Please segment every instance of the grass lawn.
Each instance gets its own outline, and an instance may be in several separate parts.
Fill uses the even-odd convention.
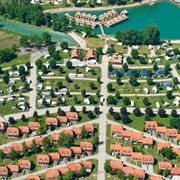
[[[1,29],[0,30],[0,50],[6,48],[12,47],[13,44],[16,44],[18,47],[19,45],[20,36],[17,34],[16,33]]]
[[[148,46],[144,45],[140,45],[142,46],[139,46],[139,52],[142,56],[142,54],[146,54],[149,55],[150,53],[150,48],[149,50]]]
[[[25,54],[27,55],[19,56],[15,59],[7,63],[4,63],[0,65],[2,69],[3,68],[10,67],[14,65],[18,66],[19,65],[25,64],[25,63],[30,61],[30,54]]]
[[[115,49],[117,53],[119,53],[126,54],[127,52],[127,46],[121,46],[117,44],[117,42],[110,40],[109,44],[114,46]]]
[[[84,40],[86,41],[88,49],[89,48],[95,48],[102,47],[103,49],[104,45],[104,40],[100,39],[99,37],[95,38],[96,37],[92,38],[94,37],[90,38],[85,38]]]
[[[55,5],[55,4],[46,3],[42,5],[43,10],[54,9],[59,8],[63,8],[71,5],[68,5],[66,0],[63,0],[62,3],[62,4]]]
[[[100,84],[96,81],[80,80],[73,80],[71,81],[73,82],[69,83],[65,80],[56,80],[48,79],[47,81],[47,78],[44,82],[44,86],[50,86],[55,88],[57,84],[58,81],[61,81],[62,82],[64,87],[67,87],[70,92],[81,92],[84,88],[86,91],[87,92],[97,92],[95,91],[100,90]],[[96,88],[95,89],[91,89],[89,86],[89,82],[90,83],[92,82],[94,83]],[[77,86],[74,84],[77,84],[78,88],[74,87]]]
[[[118,176],[116,175],[112,175],[108,173],[105,173],[105,179],[108,180],[119,180]]]

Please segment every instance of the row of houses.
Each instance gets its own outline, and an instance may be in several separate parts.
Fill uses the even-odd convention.
[[[158,126],[158,123],[155,121],[147,121],[146,120],[145,129],[148,133],[152,133],[151,134],[161,138],[164,138],[173,143],[175,142],[179,142],[180,138],[180,134],[178,133],[177,129],[172,128],[168,128],[164,126]]]

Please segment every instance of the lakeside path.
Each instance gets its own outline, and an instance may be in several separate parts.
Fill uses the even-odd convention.
[[[94,11],[109,10],[113,9],[126,8],[138,6],[142,5],[147,4],[151,1],[149,0],[143,0],[142,2],[138,2],[131,4],[125,5],[121,5],[105,6],[97,7],[93,8],[87,7],[74,7],[60,8],[45,10],[43,11],[46,13],[54,13],[65,12],[80,11]]]

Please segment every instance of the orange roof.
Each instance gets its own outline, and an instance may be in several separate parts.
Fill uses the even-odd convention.
[[[118,133],[122,131],[123,129],[122,125],[119,125],[113,124],[112,123],[111,128],[112,133]]]
[[[122,146],[119,144],[111,144],[110,147],[111,151],[120,151]]]
[[[130,147],[122,146],[121,149],[121,154],[126,155],[131,155],[133,151],[132,147]]]
[[[91,124],[86,124],[83,126],[86,131],[89,132],[94,132],[94,126]]]
[[[60,134],[56,133],[51,135],[51,140],[54,141],[58,141],[60,136]]]
[[[111,160],[110,163],[111,168],[114,170],[121,170],[123,167],[123,163],[119,160]]]
[[[134,169],[132,173],[132,175],[133,175],[139,179],[140,177],[140,179],[144,179],[145,178],[145,174],[144,170],[140,169]]]
[[[50,158],[54,161],[56,161],[60,159],[60,154],[57,152],[49,152],[48,154]]]
[[[176,154],[180,156],[180,148],[172,148],[172,151],[176,153]]]
[[[82,152],[82,151],[81,147],[71,146],[70,149],[72,150],[73,154],[81,154]]]
[[[31,162],[28,160],[18,160],[18,166],[19,164],[20,168],[25,169],[30,169],[31,167]]]
[[[66,112],[66,115],[69,120],[77,121],[78,119],[78,113],[76,112]]]
[[[86,160],[80,162],[83,167],[87,169],[92,169],[92,162],[88,161],[84,161]]]
[[[167,128],[162,126],[157,126],[156,128],[156,132],[162,133],[166,133],[167,132]]]
[[[78,51],[76,47],[75,50],[74,48],[71,52],[71,60],[73,58],[77,58],[78,56]]]
[[[73,131],[71,130],[63,130],[62,133],[63,135],[68,136],[72,136],[73,138]]]
[[[43,137],[35,137],[34,140],[36,145],[42,146],[43,144]]]
[[[180,175],[180,168],[172,168],[171,170],[171,174],[174,175]]]
[[[142,144],[151,145],[153,145],[153,139],[151,138],[144,138],[141,140]]]
[[[58,121],[57,118],[51,117],[46,117],[46,121],[45,119],[46,124],[49,124],[47,125],[52,124],[57,126],[58,125]]]
[[[177,140],[180,140],[180,134],[177,134]]]
[[[170,136],[177,136],[178,132],[177,129],[167,129],[167,135]]]
[[[75,128],[72,130],[73,132],[76,136],[81,135],[82,128]]]
[[[159,176],[150,176],[150,180],[163,180],[163,178]]]
[[[36,175],[32,175],[28,176],[26,180],[40,180],[40,177]]]
[[[13,173],[16,172],[16,173],[19,172],[19,166],[16,164],[8,164],[8,166],[7,166],[9,170]]]
[[[25,141],[26,146],[29,148],[31,148],[32,142],[33,141]]]
[[[68,157],[69,157],[73,154],[72,153],[70,148],[59,148],[59,152],[61,156]]]
[[[123,130],[122,133],[123,138],[124,137],[131,138],[132,131],[128,130]]]
[[[158,142],[157,145],[157,150],[159,151],[163,148],[167,148],[165,147],[170,148],[170,144],[166,142]]]
[[[133,152],[131,155],[131,157],[132,159],[141,161],[142,159],[143,154],[139,152]]]
[[[132,132],[131,135],[131,140],[141,140],[143,137],[142,133],[136,132]]]
[[[80,142],[80,147],[84,150],[88,150],[92,151],[93,149],[93,144],[90,142],[82,141],[84,142]]]
[[[61,124],[67,124],[68,120],[66,116],[58,116],[56,117]]]
[[[29,121],[28,126],[31,130],[36,130],[40,127],[40,123],[38,122],[30,122]]]
[[[123,167],[122,170],[124,173],[125,174],[131,174],[133,172],[133,168],[128,166],[127,167]]]
[[[8,174],[8,169],[6,167],[2,166],[0,166],[0,175],[7,176]]]
[[[9,147],[2,147],[1,149],[5,155],[7,155],[11,152],[11,148]]]
[[[21,144],[12,144],[12,146],[11,146],[14,151],[18,152],[22,152],[23,148],[23,145]]]
[[[94,58],[95,58],[95,54],[93,49],[89,49],[86,55],[87,59]]]
[[[164,170],[169,169],[169,171],[172,167],[172,163],[170,162],[159,162],[159,168],[160,170]]]
[[[80,163],[72,163],[74,162],[70,163],[66,166],[72,171],[75,172],[79,172],[80,171],[82,167]]]
[[[27,126],[19,126],[20,131],[21,129],[22,134],[29,134],[29,127]]]
[[[69,171],[69,168],[65,167],[61,167],[58,169],[61,174],[66,174],[67,171]]]
[[[7,130],[7,134],[11,136],[19,136],[19,129],[15,127],[8,127]]]
[[[155,129],[158,125],[156,121],[146,121],[146,123],[145,128],[148,129]]]
[[[50,159],[48,155],[46,154],[37,154],[36,158],[36,162],[39,163],[45,164],[49,164]]]
[[[59,175],[59,171],[52,169],[50,169],[46,171],[46,179],[50,179],[57,178]]]
[[[142,158],[143,163],[152,163],[153,165],[154,161],[154,156],[152,155],[143,155]]]

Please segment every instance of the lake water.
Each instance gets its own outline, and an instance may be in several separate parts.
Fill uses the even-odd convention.
[[[38,34],[36,35],[41,36],[42,32],[47,31],[51,34],[52,38],[53,41],[58,42],[66,41],[70,44],[77,44],[75,40],[68,35],[64,33],[56,32],[42,27],[38,27],[31,25],[18,22],[8,21],[3,20],[5,19],[0,18],[0,26],[1,28],[9,30],[15,32],[19,34],[27,35]]]
[[[140,6],[135,7],[127,8],[129,15],[128,13],[129,18],[127,21],[123,22],[111,27],[111,28],[104,27],[105,32],[110,35],[114,34],[118,31],[126,29],[131,28],[139,30],[145,28],[147,25],[152,24],[156,24],[160,30],[161,32],[161,38],[164,39],[180,39],[180,5],[178,5],[169,1],[165,0],[157,2],[153,7],[148,4]],[[97,16],[106,11],[88,11],[90,12],[85,12],[88,13],[97,15]],[[96,27],[95,31],[99,33],[100,33],[100,29]],[[122,9],[117,10],[120,12]]]

